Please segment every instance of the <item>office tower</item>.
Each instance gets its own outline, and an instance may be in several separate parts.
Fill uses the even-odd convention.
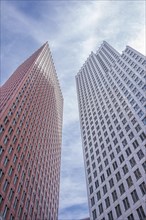
[[[1,164],[0,175],[1,186],[0,191],[0,211],[2,218],[10,220],[19,219],[25,220],[26,219],[44,219],[56,220],[58,215],[59,190],[60,174],[61,146],[62,119],[63,103],[63,99],[48,43],[46,43],[20,66],[16,70],[2,87],[1,90],[1,123],[0,132],[1,136],[0,155]]]
[[[77,90],[79,107],[81,131],[82,137],[84,159],[87,185],[90,215],[91,220],[125,220],[144,220],[146,216],[144,197],[146,193],[145,176],[146,167],[145,156],[145,129],[146,119],[145,114],[146,100],[145,96],[146,86],[144,85],[146,77],[145,72],[146,60],[144,56],[129,46],[120,54],[106,42],[104,41],[96,53],[92,52],[78,73],[76,77]]]

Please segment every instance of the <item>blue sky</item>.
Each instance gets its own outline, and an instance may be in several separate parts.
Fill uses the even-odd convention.
[[[45,42],[48,41],[52,52],[54,61],[62,89],[64,98],[64,111],[63,132],[62,155],[61,174],[60,197],[60,204],[59,219],[79,219],[89,216],[87,201],[86,184],[84,172],[84,166],[81,143],[79,121],[77,99],[75,81],[75,76],[87,58],[91,51],[96,51],[104,39],[116,48],[120,53],[125,49],[126,45],[130,45],[139,51],[144,54],[145,42],[145,2],[141,0],[133,1],[124,1],[120,0],[110,1],[58,1],[29,1],[1,1],[1,84],[3,84],[16,68],[20,64],[38,48]]]

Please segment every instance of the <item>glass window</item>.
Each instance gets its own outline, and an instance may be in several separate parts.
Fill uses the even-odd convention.
[[[136,190],[135,190],[131,192],[131,195],[134,203],[136,203],[139,199],[139,198],[137,194]]]
[[[139,168],[135,170],[134,173],[137,180],[139,180],[142,176],[139,170]]]
[[[140,206],[137,210],[137,212],[140,220],[141,219],[145,219],[146,217],[146,215],[144,211],[142,206]]]
[[[120,205],[118,204],[115,208],[117,216],[118,217],[122,215]]]
[[[130,208],[130,205],[127,197],[123,200],[124,208],[125,206],[125,211]]]
[[[142,182],[139,186],[143,195],[145,195],[146,193],[146,183],[144,182]]]
[[[128,187],[130,188],[133,184],[133,182],[131,176],[130,176],[126,179]]]

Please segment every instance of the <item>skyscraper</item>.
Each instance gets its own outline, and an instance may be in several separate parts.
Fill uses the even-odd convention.
[[[145,174],[146,169],[145,152],[145,129],[146,119],[145,115],[146,101],[145,94],[146,88],[145,81],[146,77],[145,72],[146,62],[146,58],[128,45],[121,55],[112,47],[108,43],[104,41],[96,53],[92,52],[76,76],[76,79],[81,129],[83,149],[86,177],[90,215],[91,220],[117,220],[121,219],[134,220],[144,220],[146,217],[146,213],[144,197],[146,193]]]
[[[59,192],[60,174],[61,147],[62,127],[63,99],[57,76],[48,43],[47,42],[20,66],[16,70],[2,87],[1,90],[1,122],[0,133],[1,137],[0,154],[1,167],[0,168],[0,179],[1,183],[0,194],[0,214],[5,219],[47,219],[56,220],[58,215]]]

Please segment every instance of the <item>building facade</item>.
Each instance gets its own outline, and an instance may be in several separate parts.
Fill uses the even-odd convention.
[[[0,116],[1,120],[0,135],[1,139],[0,152],[0,159],[1,163],[0,170],[0,214],[2,218],[11,220],[18,219],[47,219],[56,220],[58,215],[60,173],[61,151],[62,126],[63,106],[63,99],[57,76],[48,43],[46,43],[39,49],[20,66],[16,70],[1,88],[1,99]]]
[[[96,53],[92,52],[76,76],[76,80],[78,99],[83,150],[86,176],[90,215],[90,220],[142,220],[146,219],[146,214],[145,197],[146,191],[145,174],[146,170],[145,151],[145,131],[146,119],[145,115],[146,103],[146,99],[145,95],[146,87],[145,83],[146,77],[146,58],[128,45],[121,55],[112,47],[108,43],[104,41]]]

